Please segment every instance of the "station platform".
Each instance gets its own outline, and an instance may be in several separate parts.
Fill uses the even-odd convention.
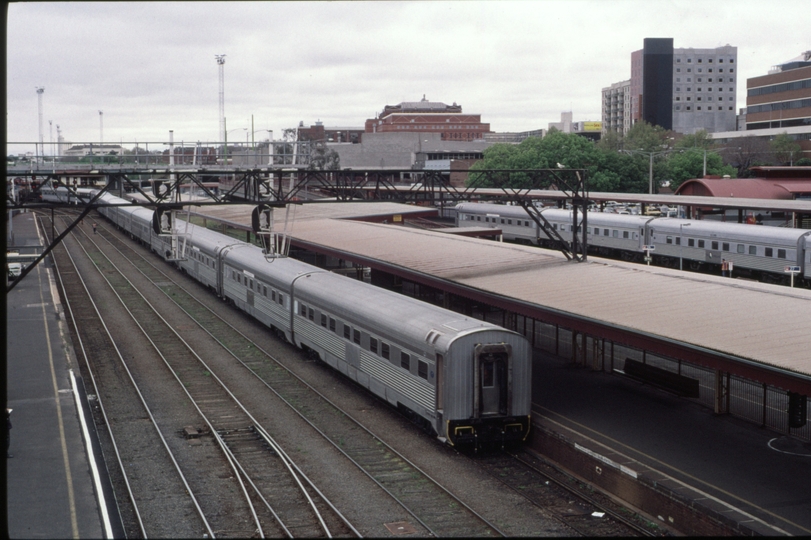
[[[105,467],[96,467],[94,456],[101,457],[92,421],[71,345],[50,262],[47,257],[6,295],[6,407],[12,409],[8,451],[5,470],[6,484],[6,538],[99,538],[122,537],[120,525],[108,517],[106,505],[100,504],[99,493],[105,493]],[[19,213],[12,218],[13,242],[8,241],[7,248],[42,245],[32,213]]]

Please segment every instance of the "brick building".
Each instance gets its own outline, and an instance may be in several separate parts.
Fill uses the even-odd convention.
[[[462,106],[455,104],[449,105],[439,102],[431,102],[424,97],[420,102],[403,102],[397,105],[386,105],[383,110],[376,118],[366,120],[364,132],[369,133],[384,133],[388,132],[405,133],[439,133],[442,141],[472,141],[484,138],[484,134],[491,133],[489,123],[482,123],[480,114],[466,114],[462,112]]]
[[[356,144],[362,142],[362,136],[364,132],[364,128],[358,127],[327,127],[319,120],[315,124],[305,128],[303,122],[300,122],[297,132],[297,140],[302,141],[319,141],[333,143],[352,143]]]
[[[807,126],[811,126],[811,51],[807,51],[798,57],[784,64],[775,66],[766,75],[747,79],[746,130]]]

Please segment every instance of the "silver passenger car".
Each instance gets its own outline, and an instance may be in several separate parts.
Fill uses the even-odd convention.
[[[267,261],[260,249],[206,228],[175,223],[187,233],[187,250],[174,264],[298,346],[317,355],[324,362],[403,411],[443,441],[455,445],[498,443],[525,440],[529,431],[531,400],[531,349],[526,339],[520,334],[288,258]],[[151,211],[135,207],[107,207],[101,213],[127,231],[147,231],[139,239],[163,257],[168,251],[168,237],[155,234],[151,227]],[[104,202],[112,203],[119,199],[109,194]]]

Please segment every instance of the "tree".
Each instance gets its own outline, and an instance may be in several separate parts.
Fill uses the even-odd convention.
[[[713,148],[715,144],[709,133],[705,130],[700,130],[695,133],[682,136],[675,141],[674,148],[684,148],[686,149],[691,148],[709,149]]]
[[[658,151],[669,145],[669,141],[673,139],[673,134],[660,126],[655,126],[643,121],[640,121],[633,125],[623,139],[622,149],[627,150],[638,150],[646,152],[651,152]]]
[[[704,164],[704,151],[692,148],[682,152],[671,154],[665,163],[664,175],[670,180],[670,186],[674,191],[686,180],[702,177]],[[734,167],[724,164],[721,156],[713,152],[707,152],[706,156],[707,162],[707,175],[727,175],[734,177],[737,171]]]
[[[753,136],[747,136],[730,141],[729,146],[721,150],[721,154],[724,160],[724,163],[736,168],[738,178],[747,178],[751,176],[750,168],[758,165],[762,165],[769,162],[769,144],[761,138]]]
[[[794,161],[798,159],[802,154],[802,149],[799,144],[795,141],[785,132],[778,135],[771,141],[770,146],[774,156],[775,163],[778,165],[793,165]]]
[[[603,150],[589,140],[576,134],[568,134],[555,130],[550,130],[545,138],[531,137],[517,145],[505,144],[496,144],[484,151],[484,159],[473,165],[470,170],[473,174],[477,170],[522,169],[556,169],[560,163],[565,168],[586,169],[588,189],[595,191],[620,191],[641,192],[646,191],[646,179],[647,163],[643,169],[631,156],[619,154],[612,150]],[[513,174],[510,179],[511,187],[521,188],[534,187],[529,185],[527,175]],[[483,183],[483,177],[471,174],[468,183],[483,187],[491,187]]]
[[[309,169],[314,170],[340,170],[340,155],[333,149],[327,149],[326,144],[317,144],[314,149],[311,156],[311,160],[309,165]]]

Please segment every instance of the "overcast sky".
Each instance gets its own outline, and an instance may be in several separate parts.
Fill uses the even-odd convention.
[[[32,142],[39,139],[37,87],[43,87],[43,140],[56,140],[58,124],[67,142],[98,142],[101,137],[99,110],[103,111],[104,143],[167,141],[171,129],[176,142],[219,141],[219,82],[216,55],[225,54],[225,113],[230,140],[245,140],[253,115],[254,131],[272,129],[277,139],[282,129],[321,120],[326,126],[361,127],[386,105],[422,99],[463,105],[463,112],[479,114],[497,132],[534,130],[560,120],[561,111],[572,111],[574,121],[601,120],[601,88],[630,78],[630,52],[641,49],[645,37],[672,37],[676,48],[712,48],[729,44],[738,48],[738,108],[745,106],[746,79],[766,74],[769,68],[811,49],[811,5],[808,0],[626,0],[527,0],[516,2],[493,1],[329,2],[101,2],[11,3],[7,15],[7,140]],[[257,141],[268,136],[265,131],[254,133]]]

